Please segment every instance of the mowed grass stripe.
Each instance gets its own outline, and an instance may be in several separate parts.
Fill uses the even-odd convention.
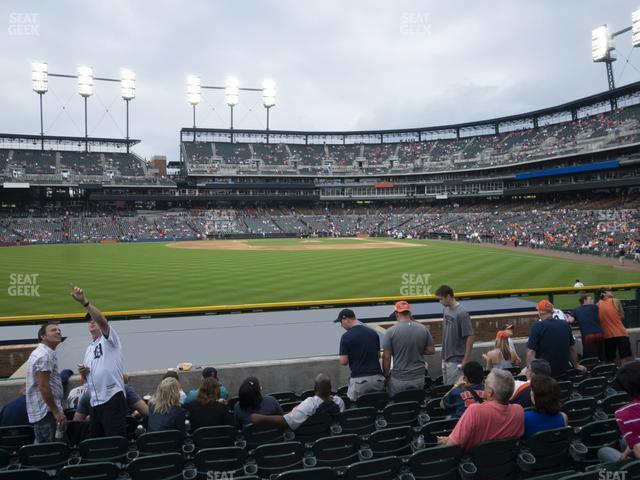
[[[568,286],[578,277],[586,283],[622,283],[640,280],[640,275],[607,267],[569,260],[535,256],[527,253],[497,250],[462,243],[416,242],[425,244],[425,248],[413,248],[307,251],[221,251],[174,249],[161,244],[68,245],[0,248],[0,315],[71,312],[78,309],[68,296],[68,282],[75,282],[83,287],[93,301],[105,310],[134,309],[323,299],[378,296],[399,296],[404,274],[429,274],[432,290],[442,283],[449,283],[459,291],[493,289]],[[7,292],[10,273],[39,273],[40,297],[10,297]],[[297,240],[275,241],[269,244],[296,245]]]

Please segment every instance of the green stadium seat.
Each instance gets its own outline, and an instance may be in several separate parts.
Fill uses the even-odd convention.
[[[442,397],[452,389],[453,385],[445,385],[439,384],[441,385],[432,386],[432,387],[429,392],[429,397],[433,399]]]
[[[341,386],[337,391],[336,393],[339,395],[346,395],[348,391],[348,386]],[[314,394],[315,396],[315,391]]]
[[[612,417],[617,409],[621,408],[632,400],[629,394],[625,393],[615,393],[606,397],[598,402],[597,406],[599,411],[601,411],[608,416]]]
[[[26,445],[21,447],[18,452],[18,458],[20,465],[29,468],[37,468],[45,470],[57,470],[67,464],[70,453],[70,449],[65,443],[59,442],[46,443]]]
[[[426,391],[423,389],[410,389],[397,393],[392,399],[393,403],[412,402],[417,402],[421,405],[424,401],[426,396]]]
[[[306,399],[307,398],[312,397],[315,395],[315,391],[313,390],[305,390],[300,396],[300,400],[302,401]],[[346,390],[343,392],[337,392],[346,395]]]
[[[379,411],[383,410],[386,405],[388,404],[389,398],[386,392],[374,392],[370,393],[367,393],[359,397],[356,402],[357,407],[359,408],[371,406],[375,408]]]
[[[359,460],[359,454],[362,443],[361,439],[356,433],[322,438],[316,441],[312,447],[316,465],[323,467],[345,467]]]
[[[599,376],[595,377],[590,377],[585,379],[574,385],[574,393],[577,393],[581,397],[592,397],[597,399],[602,397],[605,395],[608,384],[607,379],[603,376]]]
[[[579,427],[585,425],[593,420],[593,414],[597,405],[596,398],[585,398],[570,400],[562,405],[562,411],[566,413],[568,417],[569,425],[573,427]]]
[[[198,473],[199,477],[205,478],[206,472],[217,471],[233,472],[234,477],[244,473],[244,468],[247,458],[247,453],[244,448],[236,447],[221,447],[219,448],[205,448],[197,451],[192,461]]]
[[[195,430],[192,435],[192,439],[196,450],[207,448],[231,447],[235,445],[236,439],[238,435],[238,431],[232,426],[225,425],[221,426],[201,427]]]
[[[400,458],[393,456],[383,458],[358,462],[349,466],[345,471],[342,478],[345,480],[395,480],[401,468],[402,464]]]
[[[404,402],[391,404],[384,408],[382,413],[387,425],[389,428],[401,426],[414,426],[418,425],[418,416],[420,412],[420,404],[415,401]]]
[[[125,437],[108,437],[88,439],[80,443],[78,450],[83,463],[106,462],[125,463],[129,447],[129,442]]]
[[[490,441],[481,443],[472,448],[468,453],[469,459],[476,469],[474,480],[514,479],[519,476],[517,461],[518,452],[517,447],[518,439],[501,439],[503,440]]]
[[[314,442],[321,438],[331,435],[331,426],[334,420],[332,416],[320,413],[322,414],[315,414],[307,419],[307,420],[294,431],[295,440],[305,444]]]
[[[600,475],[598,471],[588,471],[584,472],[576,473],[566,476],[562,477],[557,480],[600,480]]]
[[[585,367],[590,371],[600,363],[600,362],[599,358],[595,357],[587,357],[589,358],[584,358],[578,363],[581,365]]]
[[[441,397],[439,398],[434,398],[427,401],[426,408],[426,412],[429,416],[431,420],[441,420],[446,418],[450,415],[440,406],[442,399]]]
[[[182,479],[182,472],[185,461],[182,455],[178,453],[166,453],[168,454],[154,455],[136,458],[128,465],[127,472],[132,480],[175,480]]]
[[[255,449],[259,445],[282,442],[284,438],[283,432],[280,428],[266,424],[247,424],[242,431],[242,436],[246,443],[247,448],[251,450]]]
[[[258,475],[263,478],[290,470],[299,469],[303,467],[303,459],[305,450],[303,444],[299,442],[286,442],[277,444],[261,445],[255,449],[254,456],[258,469]]]
[[[566,470],[571,468],[571,453],[575,454],[579,451],[586,455],[586,447],[583,445],[572,445],[573,431],[572,427],[563,427],[556,429],[548,430],[539,432],[533,435],[525,441],[520,442],[519,466],[522,470],[531,475],[541,475]]]
[[[15,454],[20,447],[34,443],[34,433],[33,426],[29,425],[23,425],[21,426],[14,426],[0,427],[0,448],[7,450],[11,454]]]
[[[588,377],[596,377],[601,376],[606,378],[609,382],[613,380],[617,373],[617,366],[614,364],[608,363],[610,364],[605,364],[599,365],[588,371]]]
[[[405,426],[403,427],[389,428],[377,431],[371,434],[367,440],[367,444],[373,453],[373,458],[380,458],[388,456],[394,456],[407,455],[412,452],[411,444],[414,432],[411,427]]]
[[[537,475],[533,477],[527,477],[527,480],[558,480],[567,476],[577,473],[573,470],[565,470],[561,471],[552,473],[544,475]]]
[[[378,413],[375,407],[364,407],[362,408],[354,408],[340,412],[337,416],[337,421],[340,426],[341,432],[343,434],[350,434],[367,435],[375,431],[376,427],[375,423]]]
[[[184,434],[177,430],[166,430],[168,431],[148,432],[143,434],[137,439],[136,443],[138,451],[141,456],[150,455],[156,455],[166,453],[182,453],[182,448],[184,441]]]
[[[302,402],[299,401],[294,401],[290,402],[286,402],[280,403],[280,406],[285,414],[290,412]]]
[[[266,394],[276,399],[280,404],[290,402],[299,401],[299,397],[295,392],[289,391],[284,391],[282,392],[278,392]]]
[[[275,480],[337,480],[337,473],[331,467],[319,467],[317,468],[299,469],[286,472],[280,474],[275,477]]]
[[[59,473],[58,478],[60,480],[117,480],[120,474],[120,470],[116,464],[109,462],[97,462],[99,463],[94,463],[74,465],[69,465],[62,468]]]
[[[47,472],[43,470],[39,469],[27,468],[16,470],[8,470],[0,471],[0,480],[51,480]]]
[[[419,433],[423,435],[425,439],[425,443],[428,445],[437,445],[437,436],[449,436],[455,427],[459,419],[452,418],[450,419],[445,419],[430,421],[420,428]]]
[[[411,473],[416,480],[458,480],[458,469],[463,453],[461,447],[457,445],[451,445],[449,446],[439,446],[418,450],[409,457],[407,465]]]
[[[11,456],[9,452],[3,449],[0,449],[0,469],[2,469],[9,465],[11,458]]]
[[[579,463],[584,464],[592,464],[598,461],[597,453],[600,448],[607,447],[619,448],[620,433],[617,427],[616,419],[606,419],[608,420],[593,421],[581,427],[575,434],[587,448],[587,453],[584,459]]]
[[[573,390],[573,384],[570,380],[566,380],[564,381],[559,381],[557,382],[561,392],[561,402],[563,403],[569,400],[571,397]]]

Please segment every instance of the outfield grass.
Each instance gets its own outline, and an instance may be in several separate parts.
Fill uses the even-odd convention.
[[[382,296],[400,296],[403,274],[428,275],[433,290],[442,283],[448,283],[459,291],[474,291],[494,289],[572,286],[577,277],[587,284],[640,282],[640,274],[579,261],[537,256],[528,252],[497,250],[460,243],[426,241],[423,248],[403,248],[360,250],[294,251],[222,251],[167,248],[165,243],[56,245],[0,248],[0,316],[75,312],[79,308],[68,296],[70,281],[85,289],[88,297],[103,310],[158,308]],[[10,274],[38,274],[38,297],[17,297],[9,295]],[[265,243],[284,245],[298,244],[298,240],[266,240]]]

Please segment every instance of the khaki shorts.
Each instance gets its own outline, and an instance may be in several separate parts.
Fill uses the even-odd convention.
[[[383,375],[375,375],[371,376],[354,378],[350,378],[348,388],[347,395],[350,400],[355,402],[359,397],[366,393],[380,391],[384,390],[385,379]]]

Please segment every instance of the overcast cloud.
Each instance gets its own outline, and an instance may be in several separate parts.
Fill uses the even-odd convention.
[[[0,45],[0,132],[39,134],[38,99],[30,84],[30,61],[48,61],[50,72],[73,74],[79,64],[93,65],[95,76],[118,77],[121,66],[134,70],[137,76],[137,96],[131,105],[131,136],[143,141],[134,151],[146,157],[160,153],[177,160],[179,128],[192,125],[191,108],[186,101],[186,75],[199,74],[206,85],[222,85],[227,74],[239,77],[242,86],[257,87],[266,76],[277,82],[277,105],[271,111],[271,128],[299,130],[342,130],[404,128],[477,120],[551,106],[607,89],[605,66],[591,63],[590,30],[606,22],[615,31],[631,25],[631,12],[640,5],[631,1],[433,1],[327,0],[319,1],[113,0],[105,1],[4,1],[0,7],[0,24],[5,24]],[[74,80],[50,78],[49,92],[44,97],[45,134],[83,136],[83,108]],[[96,83],[96,94],[89,99],[89,135],[103,137],[125,137],[124,103],[119,97],[119,84]],[[228,128],[230,116],[221,92],[205,91],[197,113],[198,127]],[[618,60],[614,66],[618,85],[640,80],[640,53],[632,50],[630,33],[616,38]],[[242,92],[235,116],[236,128],[264,128],[265,114],[259,93]]]

